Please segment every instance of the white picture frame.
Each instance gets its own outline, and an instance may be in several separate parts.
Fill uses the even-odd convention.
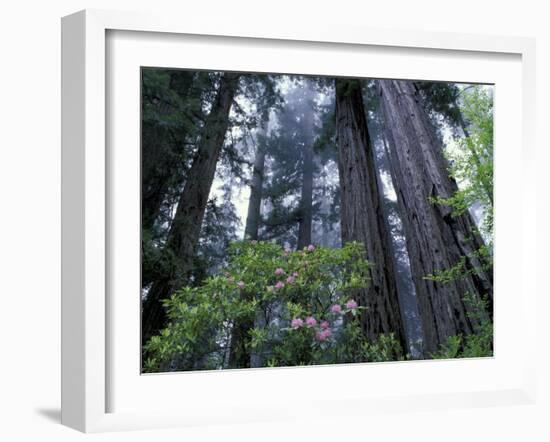
[[[256,421],[319,416],[328,408],[333,413],[364,414],[376,410],[393,411],[530,403],[535,400],[535,375],[534,342],[536,307],[536,290],[533,279],[527,277],[530,267],[529,256],[536,256],[535,221],[534,162],[535,45],[532,39],[396,30],[392,31],[340,26],[316,28],[313,24],[296,28],[278,23],[271,27],[214,22],[196,17],[183,21],[176,17],[110,11],[86,10],[63,18],[62,25],[62,393],[62,423],[85,432]],[[403,54],[417,49],[434,58],[460,54],[481,60],[495,54],[513,58],[519,74],[514,77],[519,83],[517,115],[522,115],[514,133],[521,147],[523,186],[511,190],[520,199],[523,209],[508,229],[517,231],[517,238],[509,243],[521,256],[520,278],[512,286],[519,291],[517,305],[521,312],[516,319],[522,326],[522,348],[513,364],[503,349],[500,361],[498,335],[507,336],[507,304],[503,301],[502,316],[498,314],[498,291],[495,303],[495,359],[446,361],[437,366],[424,362],[368,366],[322,367],[290,369],[231,370],[226,373],[191,373],[140,378],[138,372],[131,374],[137,382],[145,381],[144,391],[154,391],[167,397],[172,384],[185,382],[183,375],[202,388],[212,385],[218,388],[238,385],[252,396],[211,403],[213,391],[206,394],[208,403],[201,403],[198,386],[191,395],[192,406],[177,406],[169,400],[167,407],[113,407],[109,398],[116,385],[112,383],[114,358],[110,327],[118,316],[111,311],[112,300],[108,299],[109,273],[107,269],[109,245],[115,231],[107,227],[112,201],[108,186],[109,156],[106,123],[110,118],[108,77],[109,33],[129,33],[138,31],[143,38],[169,36],[172,40],[189,36],[260,46],[263,41],[283,52],[290,47],[340,51],[374,48],[378,52],[398,49]],[[313,395],[309,407],[284,401],[285,383],[307,391],[312,387],[307,380],[334,379],[344,375],[357,380],[365,373],[393,372],[398,377],[409,374],[428,381],[433,374],[433,388],[424,391],[391,391],[383,386],[374,392],[374,384],[352,395],[338,392],[320,397]],[[489,376],[495,369],[503,372],[502,380],[495,374],[496,381],[483,388],[484,378],[448,392],[438,384],[437,377],[461,372],[465,381],[477,376]],[[269,403],[250,400],[259,385],[274,385],[282,394]],[[498,270],[499,254],[504,257],[507,251],[499,246],[498,227],[495,256]],[[506,209],[499,209],[497,193],[496,224]],[[497,162],[497,187],[506,183],[502,174],[499,182]],[[140,385],[128,383],[122,394]],[[233,62],[229,60],[219,68],[230,69]],[[117,358],[132,358],[117,351]],[[497,91],[496,112],[498,120],[499,107]],[[140,341],[137,328],[135,342]],[[235,393],[228,388],[223,394]],[[318,66],[312,73],[321,73]],[[418,72],[423,77],[421,63]]]

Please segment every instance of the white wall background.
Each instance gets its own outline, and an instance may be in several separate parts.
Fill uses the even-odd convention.
[[[0,208],[0,441],[39,440],[78,441],[90,437],[96,441],[203,440],[273,441],[324,440],[443,440],[548,441],[550,436],[547,420],[550,415],[549,302],[549,292],[542,283],[548,245],[548,210],[543,203],[550,201],[546,181],[549,144],[543,132],[550,121],[550,112],[545,104],[550,101],[550,13],[544,9],[546,2],[538,0],[500,1],[459,0],[452,2],[437,0],[338,0],[309,2],[305,0],[275,0],[268,2],[237,0],[170,1],[166,0],[52,0],[11,0],[0,8]],[[84,8],[169,11],[175,14],[217,16],[242,20],[271,20],[313,21],[323,27],[335,22],[386,28],[398,27],[412,29],[532,36],[537,38],[538,65],[539,189],[539,275],[540,397],[537,406],[511,407],[369,416],[360,421],[341,419],[328,422],[296,422],[175,430],[150,431],[86,436],[59,425],[60,307],[60,17]]]

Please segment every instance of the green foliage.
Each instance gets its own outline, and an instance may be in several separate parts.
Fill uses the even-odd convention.
[[[442,344],[438,352],[431,355],[431,358],[436,359],[451,359],[459,357],[460,352],[462,343],[462,337],[457,335],[448,337],[446,343]]]
[[[482,227],[482,231],[489,243],[492,239],[493,223],[493,99],[491,94],[481,86],[472,86],[468,92],[463,95],[463,105],[461,109],[464,119],[468,122],[467,131],[468,136],[457,139],[456,142],[447,147],[446,154],[450,164],[449,173],[460,184],[460,190],[448,198],[435,198],[433,202],[451,207],[453,216],[464,214],[474,203],[480,203],[485,210]]]
[[[479,269],[486,271],[490,270],[492,267],[492,259],[491,248],[486,245],[482,245],[479,249],[467,256],[461,256],[455,265],[449,268],[435,271],[433,274],[426,275],[423,279],[446,284],[454,281],[463,279],[471,275],[474,275]],[[475,268],[468,266],[468,263],[474,261],[480,264]]]
[[[395,338],[393,334],[385,335],[380,335],[377,340],[371,342],[364,339],[360,326],[357,320],[349,323],[344,327],[340,341],[340,346],[333,349],[335,354],[335,360],[347,362],[365,362],[363,361],[376,362],[393,361],[403,359],[403,354],[402,349],[399,343]]]
[[[307,365],[329,363],[395,360],[402,351],[393,336],[380,336],[376,342],[367,342],[361,332],[358,313],[363,307],[357,306],[351,299],[357,290],[366,287],[369,264],[364,259],[364,249],[360,243],[350,243],[339,249],[312,247],[298,251],[284,250],[273,242],[240,241],[231,243],[228,250],[228,264],[218,273],[204,280],[199,287],[184,287],[164,302],[170,321],[169,326],[145,345],[145,371],[205,369],[227,368],[232,328],[235,323],[256,323],[247,333],[245,347],[260,355],[266,366]]]
[[[469,274],[466,268],[466,257],[462,256],[457,263],[453,266],[449,268],[436,271],[432,274],[427,275],[422,279],[438,282],[445,284],[456,280],[465,278]]]
[[[487,309],[487,301],[480,298],[468,292],[464,297],[464,302],[469,310],[467,315],[474,325],[474,333],[466,336],[458,335],[449,337],[446,343],[442,345],[439,351],[431,355],[434,359],[468,358],[481,357],[489,357],[493,356],[493,325],[492,321],[488,320],[485,313]]]
[[[473,275],[479,270],[490,271],[492,267],[493,199],[493,100],[491,94],[481,86],[471,86],[462,91],[462,105],[456,121],[466,121],[470,124],[465,128],[467,136],[458,139],[446,147],[445,153],[450,165],[449,174],[459,183],[459,190],[449,197],[429,197],[431,203],[449,207],[451,211],[451,216],[456,217],[467,213],[470,208],[476,204],[480,204],[483,209],[483,218],[480,229],[486,244],[466,256],[462,256],[452,267],[445,269],[440,269],[423,278],[444,284]],[[453,91],[445,87],[429,88],[425,91],[436,94],[438,90],[444,96],[455,94],[455,103],[459,98],[454,87]],[[454,342],[449,342],[449,349],[455,348]]]

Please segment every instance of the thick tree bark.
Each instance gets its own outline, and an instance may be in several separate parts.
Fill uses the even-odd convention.
[[[411,82],[394,80],[377,81],[390,151],[391,169],[407,243],[409,257],[418,300],[424,338],[423,347],[426,355],[437,350],[450,336],[473,333],[475,325],[468,316],[468,309],[463,299],[468,292],[477,296],[488,295],[492,300],[492,272],[483,268],[475,254],[483,244],[473,221],[468,213],[460,216],[452,216],[450,207],[433,203],[432,198],[449,198],[458,190],[456,183],[448,174],[446,161],[439,141],[423,107],[418,94]],[[436,282],[425,277],[456,266],[464,258],[466,276],[447,282]]]
[[[391,253],[391,241],[381,205],[381,190],[378,185],[373,150],[369,136],[361,90],[361,85],[358,80],[336,79],[336,122],[341,203],[341,223],[343,243],[357,241],[365,244],[366,258],[371,264],[369,287],[359,293],[359,304],[367,307],[362,316],[362,327],[367,338],[375,339],[381,334],[393,333],[404,350],[407,346],[395,282],[395,276]]]
[[[239,75],[232,73],[225,73],[221,80],[215,101],[206,120],[196,156],[188,173],[185,185],[180,197],[175,215],[168,236],[164,251],[167,259],[173,259],[175,263],[171,272],[164,280],[155,281],[147,295],[146,299],[143,304],[142,321],[142,337],[144,342],[166,325],[166,315],[161,301],[171,295],[173,291],[188,282],[188,278],[192,269],[200,232],[208,198],[215,174],[217,164],[228,126],[231,106],[237,87]]]

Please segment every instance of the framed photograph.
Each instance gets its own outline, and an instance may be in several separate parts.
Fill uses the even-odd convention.
[[[85,432],[300,418],[333,414],[364,415],[376,410],[395,411],[530,403],[535,399],[534,344],[536,293],[528,274],[535,245],[533,192],[529,173],[533,160],[534,42],[528,39],[335,27],[323,32],[315,28],[251,27],[196,21],[180,24],[176,18],[105,11],[83,11],[64,18],[62,24],[62,175],[62,423]]]

